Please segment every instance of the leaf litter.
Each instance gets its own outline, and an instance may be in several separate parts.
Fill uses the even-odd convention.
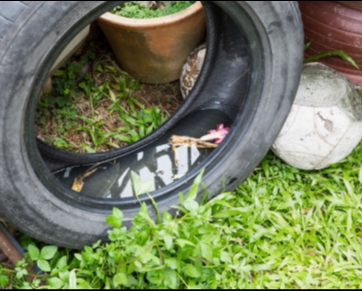
[[[110,47],[102,32],[96,27],[95,32],[86,42],[52,77],[52,91],[41,96],[38,105],[35,126],[35,132],[37,137],[48,144],[67,151],[82,153],[88,153],[103,152],[122,147],[134,142],[153,131],[171,116],[177,109],[183,101],[178,80],[172,83],[155,85],[151,84],[142,84],[120,68]]]

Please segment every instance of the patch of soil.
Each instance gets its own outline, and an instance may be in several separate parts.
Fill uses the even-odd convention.
[[[153,104],[162,110],[167,116],[171,116],[178,108],[183,101],[180,89],[179,80],[173,82],[165,84],[159,84],[155,85],[151,84],[144,84],[143,88],[142,88],[134,93],[133,97],[137,99],[148,107],[151,107]]]

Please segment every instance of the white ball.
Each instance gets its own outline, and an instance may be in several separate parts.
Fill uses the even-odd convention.
[[[302,74],[301,79],[296,97],[290,113],[278,137],[272,147],[273,152],[283,160],[290,165],[303,170],[320,169],[325,168],[332,164],[336,163],[348,156],[361,140],[362,136],[362,100],[353,86],[348,79],[329,67],[319,63],[311,63],[305,65]]]

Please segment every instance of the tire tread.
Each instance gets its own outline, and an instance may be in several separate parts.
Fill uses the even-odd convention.
[[[13,23],[14,23],[31,2],[32,1],[1,1],[0,4],[0,41],[2,40],[11,27]]]

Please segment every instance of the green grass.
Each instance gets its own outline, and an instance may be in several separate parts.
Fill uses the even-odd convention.
[[[362,284],[359,278],[362,271],[362,229],[361,194],[362,168],[359,161],[361,154],[362,146],[360,145],[351,156],[341,163],[324,170],[307,172],[294,169],[286,165],[270,154],[263,162],[261,168],[257,169],[251,177],[235,191],[236,197],[235,206],[250,210],[244,215],[229,219],[229,223],[234,225],[243,244],[240,248],[240,254],[251,268],[258,265],[265,266],[265,270],[251,271],[249,280],[243,285],[258,288],[361,288]]]
[[[286,165],[270,152],[248,179],[232,193],[223,193],[214,200],[200,204],[194,201],[195,190],[201,183],[199,177],[190,193],[181,196],[183,217],[173,218],[165,213],[161,223],[154,223],[143,206],[135,219],[135,226],[127,231],[121,227],[122,214],[116,210],[106,221],[115,227],[109,234],[112,243],[85,248],[79,255],[66,250],[49,249],[40,252],[42,244],[37,244],[39,251],[32,249],[30,256],[36,261],[43,258],[42,265],[49,270],[44,258],[49,258],[52,276],[42,278],[48,287],[86,287],[101,288],[105,287],[154,288],[301,288],[362,288],[362,208],[361,199],[362,167],[360,163],[362,148],[361,143],[351,156],[327,169],[315,171],[301,171]],[[15,279],[9,270],[3,270],[0,274],[0,282],[7,283],[6,277],[10,275],[14,287],[29,286],[23,279]],[[28,239],[27,243],[36,244]]]
[[[357,70],[359,70],[359,66],[356,63],[349,55],[344,52],[340,50],[333,50],[335,51],[330,51],[324,52],[317,54],[315,54],[311,56],[304,60],[304,63],[314,62],[327,57],[338,57],[354,66]],[[304,46],[304,50],[305,50],[310,47],[310,46],[312,43],[312,41],[308,41]]]
[[[52,78],[52,91],[41,96],[37,106],[36,120],[37,136],[49,144],[66,151],[92,153],[116,149],[136,141],[150,133],[162,124],[169,117],[153,104],[146,106],[133,97],[135,92],[144,86],[137,80],[129,76],[127,72],[121,70],[109,57],[97,56],[92,50],[94,45],[90,45],[90,49],[76,62],[69,60],[58,70],[54,74]],[[87,64],[94,67],[90,72],[86,73],[82,71]]]
[[[187,8],[192,5],[196,1],[153,1],[157,3],[155,5],[157,9],[150,9],[144,4],[137,1],[131,1],[119,6],[118,6],[111,10],[111,13],[121,16],[129,18],[135,18],[139,19],[152,18],[160,17],[170,15],[181,11]]]

